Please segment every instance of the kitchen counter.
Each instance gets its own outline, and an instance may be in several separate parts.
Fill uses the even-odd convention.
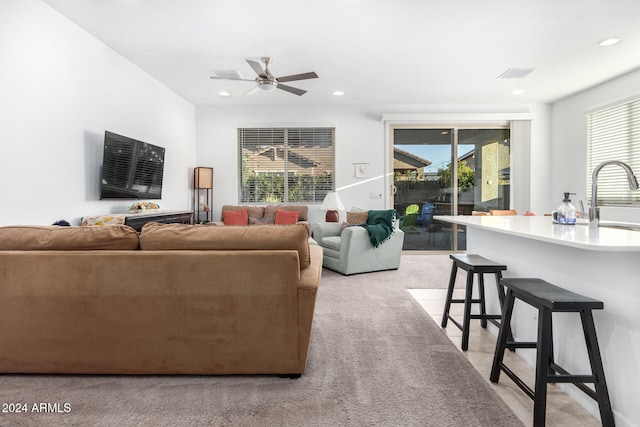
[[[637,403],[637,386],[640,380],[640,231],[601,227],[593,231],[586,223],[570,226],[552,223],[551,217],[535,216],[436,216],[437,220],[466,226],[467,252],[478,254],[507,265],[504,277],[537,277],[569,290],[604,302],[604,310],[594,310],[594,318],[616,425],[626,427],[640,427],[640,407]],[[579,316],[563,313],[554,314],[554,350],[557,363],[574,374],[591,373]],[[535,340],[537,333],[537,310],[519,301],[515,305],[512,328],[516,340],[526,341]],[[559,384],[568,394],[598,418],[597,404],[574,386],[569,384]],[[487,309],[491,314],[500,310],[493,279],[489,274],[485,279],[487,292]],[[519,349],[516,353],[534,367],[535,350]],[[497,335],[497,329],[489,324],[489,330]],[[500,381],[511,381],[503,377]]]
[[[435,220],[480,228],[541,241],[588,250],[603,251],[623,251],[640,252],[640,230],[629,230],[618,228],[612,228],[603,226],[597,229],[590,229],[586,222],[572,225],[553,224],[551,217],[545,216],[434,216]]]

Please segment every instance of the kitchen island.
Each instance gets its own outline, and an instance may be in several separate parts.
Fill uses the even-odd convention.
[[[468,253],[475,253],[508,265],[503,277],[537,277],[569,290],[604,302],[604,310],[593,310],[599,344],[602,355],[607,383],[617,426],[640,426],[640,409],[636,389],[640,381],[640,231],[601,227],[592,230],[586,224],[570,225],[553,224],[550,217],[530,216],[436,216],[439,221],[466,226]],[[556,362],[574,374],[591,373],[579,315],[558,312],[554,317],[554,349]],[[537,310],[517,300],[513,315],[512,326],[515,339],[519,341],[535,340],[537,329]],[[562,384],[562,388],[595,416],[599,417],[596,403],[572,385]],[[487,292],[488,312],[500,312],[496,293]],[[535,350],[519,349],[517,353],[533,366],[535,358]],[[494,289],[489,281],[486,289]],[[511,381],[503,377],[500,381]]]

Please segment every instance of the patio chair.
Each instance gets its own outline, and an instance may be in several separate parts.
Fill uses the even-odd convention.
[[[419,211],[420,207],[416,204],[413,204],[406,207],[405,214],[401,219],[400,228],[406,233],[420,233],[415,226]]]
[[[424,203],[422,207],[420,214],[416,219],[416,224],[420,225],[424,228],[431,224],[435,208],[434,203]]]

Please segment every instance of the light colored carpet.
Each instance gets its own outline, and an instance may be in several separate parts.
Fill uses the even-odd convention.
[[[387,274],[395,280],[403,283],[405,288],[410,289],[447,289],[450,275],[452,262],[448,254],[430,254],[426,255],[408,254],[403,254],[401,260],[401,265],[398,271],[381,272],[380,274]],[[459,269],[456,278],[456,287],[464,288],[464,282],[466,279],[466,273]]]
[[[21,402],[29,405],[38,402],[71,403],[71,413],[0,413],[0,425],[23,426],[208,426],[510,426],[522,425],[516,416],[485,382],[405,289],[407,279],[431,270],[429,256],[420,256],[422,260],[408,256],[399,270],[346,277],[325,269],[319,292],[307,372],[299,379],[293,380],[270,376],[234,376],[216,377],[194,376],[62,376],[4,375],[0,381],[0,398],[2,402]],[[440,287],[442,279],[420,277],[421,282]]]

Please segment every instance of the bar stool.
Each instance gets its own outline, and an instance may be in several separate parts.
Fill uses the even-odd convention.
[[[486,314],[484,278],[484,274],[489,273],[494,274],[498,290],[498,295],[501,308],[504,300],[504,289],[500,284],[500,280],[502,276],[502,271],[507,269],[506,265],[496,263],[481,256],[473,254],[451,254],[450,258],[453,262],[441,326],[445,329],[449,320],[462,331],[462,342],[461,347],[464,352],[468,349],[470,319],[480,319],[482,328],[487,328],[487,320],[499,327],[501,324],[497,321],[502,315]],[[456,277],[458,269],[464,269],[467,273],[465,295],[465,299],[452,299]],[[464,303],[464,312],[463,319],[461,324],[449,314],[451,303]],[[474,274],[478,274],[479,294],[479,298],[475,299],[472,298],[473,288],[473,278]],[[471,314],[471,308],[472,304],[480,304],[480,314]]]
[[[545,426],[547,383],[572,383],[589,396],[598,402],[603,427],[614,426],[614,419],[605,379],[592,313],[592,309],[603,309],[603,302],[588,298],[556,286],[540,279],[530,278],[510,278],[501,280],[501,284],[507,288],[506,298],[503,310],[503,315],[490,376],[492,382],[498,382],[502,370],[530,397],[534,400],[534,426]],[[580,314],[592,372],[592,375],[572,375],[554,362],[553,349],[552,312],[575,312]],[[509,338],[511,320],[514,304],[516,298],[538,309],[538,333],[537,342],[516,342]],[[531,389],[511,370],[503,362],[504,351],[506,347],[513,348],[537,348],[535,383],[535,390]],[[585,383],[595,383],[595,392],[584,384]]]

